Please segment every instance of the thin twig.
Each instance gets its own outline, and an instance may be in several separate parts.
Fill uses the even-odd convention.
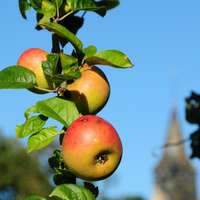
[[[71,11],[67,13],[60,18],[59,18],[55,21],[61,21],[65,18],[72,14],[74,12],[72,11]]]

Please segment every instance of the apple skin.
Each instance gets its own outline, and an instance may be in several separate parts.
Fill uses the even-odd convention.
[[[80,113],[84,114],[95,114],[101,110],[105,105],[109,97],[110,93],[110,86],[108,81],[103,71],[98,68],[94,66],[91,67],[87,65],[85,65],[81,70],[81,77],[77,79],[72,83],[67,86],[68,91],[70,91],[70,94],[71,98],[76,104],[78,108]]]
[[[45,75],[42,68],[42,62],[47,60],[47,55],[48,53],[42,49],[38,48],[30,48],[26,50],[21,54],[21,55],[18,60],[17,64],[30,70],[34,72],[36,77],[36,82],[38,87],[44,89],[49,89],[49,85],[45,77]]]
[[[63,138],[62,147],[63,157],[65,162],[68,167],[76,176],[85,180],[91,181],[95,181],[104,179],[111,175],[117,168],[121,160],[122,154],[122,146],[121,141],[116,131],[110,123],[99,117],[94,115],[86,115],[80,117],[73,122],[68,128],[65,133]]]

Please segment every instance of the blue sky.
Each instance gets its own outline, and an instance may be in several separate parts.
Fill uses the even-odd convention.
[[[198,0],[188,1],[175,0],[161,1],[156,0],[150,1],[139,0],[141,1],[122,0],[121,6],[109,13],[104,19],[92,13],[87,13],[85,26],[78,34],[79,38],[84,42],[85,46],[92,44],[96,45],[99,50],[110,49],[118,49],[126,53],[134,63],[135,67],[129,70],[120,70],[112,68],[106,66],[102,68],[106,74],[111,84],[111,94],[110,99],[106,106],[99,114],[113,124],[121,136],[124,147],[124,152],[123,159],[119,168],[116,173],[117,179],[115,186],[106,191],[108,195],[113,195],[140,194],[146,197],[150,197],[153,189],[153,169],[158,160],[161,153],[158,150],[158,158],[152,155],[153,150],[163,144],[165,137],[172,107],[175,101],[179,110],[179,116],[184,137],[186,137],[196,128],[187,123],[184,118],[184,98],[190,94],[191,89],[200,92],[200,84],[199,80],[200,66],[200,11],[200,3]],[[23,20],[19,13],[17,5],[18,1],[4,1],[1,3],[0,60],[0,69],[15,64],[20,54],[26,49],[32,47],[39,47],[50,51],[51,47],[50,36],[46,31],[37,32],[34,28],[33,12],[28,15],[28,21]],[[34,104],[38,100],[43,99],[49,95],[37,95],[28,91],[20,90],[0,90],[0,127],[9,136],[16,137],[14,132],[16,124],[24,122],[23,114],[24,110],[29,106]],[[193,162],[200,174],[199,161],[195,160]],[[189,153],[188,145],[186,145],[187,151]]]

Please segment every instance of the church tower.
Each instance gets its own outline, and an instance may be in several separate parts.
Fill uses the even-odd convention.
[[[184,149],[184,145],[178,144],[182,139],[182,135],[181,133],[176,110],[174,110],[171,117],[170,124],[166,139],[165,146],[162,157],[160,161],[155,169],[155,186],[153,196],[151,200],[197,200],[196,192],[195,171],[189,160],[186,155]],[[177,145],[170,145],[175,144]]]

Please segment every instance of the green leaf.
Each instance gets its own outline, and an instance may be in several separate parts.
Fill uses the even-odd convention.
[[[96,54],[97,50],[97,48],[95,46],[92,45],[88,46],[89,47],[83,49],[83,51],[85,55],[86,59],[88,57],[94,56]]]
[[[54,97],[47,99],[36,103],[37,111],[46,116],[58,121],[67,127],[68,126],[77,118],[79,117],[79,113],[77,109],[75,104],[71,101],[63,99],[59,97]]]
[[[59,81],[60,83],[60,84],[65,81],[70,80],[76,79],[81,77],[81,72],[76,68],[78,67],[73,67],[71,68],[70,68],[66,74],[62,74],[54,75],[53,80],[54,78],[54,81],[58,83]]]
[[[106,7],[107,11],[108,10],[112,9],[116,7],[120,4],[119,0],[102,0],[95,3],[99,6],[102,6]]]
[[[37,113],[38,111],[36,105],[34,105],[32,106],[25,111],[24,115],[27,120],[31,115],[31,113]]]
[[[24,19],[27,19],[26,15],[26,11],[30,9],[31,8],[30,5],[27,0],[19,0],[19,9],[21,14]]]
[[[44,27],[48,30],[52,32],[53,32],[59,36],[68,40],[74,47],[78,52],[82,52],[82,49],[83,45],[81,41],[71,32],[68,29],[61,25],[53,22],[48,22],[50,23],[42,23],[38,24],[42,27]]]
[[[61,53],[60,56],[61,64],[63,72],[63,75],[58,75],[58,78],[63,78],[63,80],[70,80],[75,79],[80,77],[81,75],[78,64],[78,59],[72,56],[70,56],[66,54]]]
[[[32,7],[38,12],[40,12],[40,11],[42,4],[42,0],[29,0]]]
[[[45,75],[52,76],[57,73],[58,73],[58,67],[59,55],[55,53],[51,53],[53,54],[48,54],[47,57],[47,61],[45,61],[42,63],[42,67],[45,74]]]
[[[23,200],[45,200],[47,199],[39,196],[34,195],[32,196],[27,197]]]
[[[85,59],[85,62],[89,64],[89,65],[93,65],[97,64],[102,65],[107,65],[119,68],[129,68],[133,66],[133,65],[129,59],[128,56],[121,52],[117,50],[107,50],[105,51],[99,52],[92,56]]]
[[[99,5],[93,0],[78,0],[80,1],[74,0],[68,0],[67,3],[71,10],[74,12],[82,10],[87,11],[94,11],[98,13],[99,15],[104,16],[105,16],[106,12],[106,7],[104,6]]]
[[[37,133],[31,136],[30,137],[28,140],[28,150],[29,154],[30,152],[38,150],[43,148],[50,144],[54,139],[57,135],[61,134],[61,132],[59,132],[54,128],[56,127],[48,127],[43,129]]]
[[[40,20],[39,19],[39,23],[46,23],[50,22],[50,19],[54,17],[55,15],[56,17],[56,5],[50,1],[48,0],[42,0],[41,8],[39,9],[37,9],[37,13],[43,14],[42,15],[42,16]]]
[[[34,113],[39,113],[47,117],[51,118],[60,122],[65,126],[68,127],[75,119],[79,117],[79,113],[74,102],[64,99],[60,97],[54,97],[41,101],[37,102],[34,106],[32,106],[26,110],[25,115],[26,119],[30,118],[31,114]]]
[[[95,198],[93,194],[87,189],[83,187],[78,186],[73,184],[64,184],[56,187],[49,196],[52,197],[57,197],[63,200],[95,200]]]
[[[42,115],[37,115],[39,116],[33,116],[27,119],[25,123],[20,125],[17,125],[16,128],[16,136],[19,138],[23,138],[29,135],[30,135],[34,134],[38,132],[42,129],[46,122],[48,118]]]
[[[0,71],[0,89],[14,89],[29,88],[33,88],[36,84],[36,78],[34,73],[28,69],[18,66],[10,66]]]
[[[56,14],[56,8],[55,4],[48,0],[42,0],[42,6],[40,12],[41,13],[45,16],[50,18],[55,16]]]
[[[64,72],[68,70],[70,67],[74,66],[78,66],[78,59],[73,56],[68,55],[63,53],[61,53],[60,56],[61,65]]]

